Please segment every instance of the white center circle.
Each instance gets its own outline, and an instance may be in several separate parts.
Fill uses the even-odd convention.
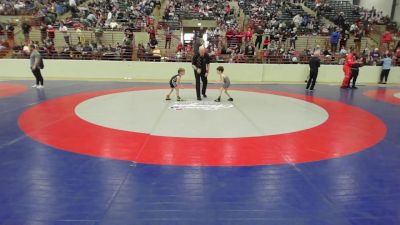
[[[194,95],[194,89],[182,89],[180,95],[184,98],[185,102],[167,101],[163,100],[168,90],[155,90],[134,91],[110,94],[93,98],[80,103],[75,109],[75,113],[83,120],[100,126],[120,130],[150,134],[158,136],[202,138],[229,138],[252,137],[290,133],[315,127],[325,122],[329,116],[323,108],[313,103],[294,98],[277,95],[252,92],[231,90],[230,92],[235,102],[227,102],[224,95],[220,104],[212,101],[218,94],[217,90],[208,90],[209,98],[204,102],[196,102],[185,97]],[[210,105],[213,110],[208,110]]]
[[[400,99],[400,91],[399,93],[395,93],[394,96],[396,98]]]

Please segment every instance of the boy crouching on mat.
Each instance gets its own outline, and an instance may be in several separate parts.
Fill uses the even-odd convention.
[[[181,101],[182,100],[180,96],[179,95],[179,90],[181,87],[181,77],[185,75],[185,69],[181,68],[178,69],[178,74],[171,77],[169,84],[170,84],[171,89],[169,93],[166,97],[166,100],[171,100],[170,95],[174,92],[172,91],[176,90],[177,101]]]
[[[229,97],[228,101],[233,101],[233,98],[229,95],[228,90],[228,89],[230,85],[230,81],[229,77],[224,74],[224,67],[220,66],[218,67],[217,68],[217,72],[219,76],[220,80],[221,85],[222,83],[222,88],[221,86],[219,96],[215,101],[215,102],[219,102],[221,101],[221,97],[223,90],[228,97]]]

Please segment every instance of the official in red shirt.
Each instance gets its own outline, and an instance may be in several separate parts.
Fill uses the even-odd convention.
[[[351,66],[357,62],[355,60],[354,62],[353,53],[353,49],[350,49],[350,52],[346,57],[343,68],[344,73],[344,77],[341,88],[349,88],[350,81],[351,77]]]

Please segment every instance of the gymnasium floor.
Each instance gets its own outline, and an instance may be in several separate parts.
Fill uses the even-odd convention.
[[[317,85],[315,93],[306,93],[303,85],[234,85],[231,93],[235,102],[215,103],[216,89],[210,89],[208,98],[201,102],[194,101],[194,91],[192,85],[186,85],[182,95],[184,102],[164,101],[168,85],[143,83],[64,81],[47,81],[45,90],[30,89],[31,81],[1,81],[0,86],[0,225],[232,225],[400,225],[400,87],[363,86],[356,90],[343,90],[331,85]]]

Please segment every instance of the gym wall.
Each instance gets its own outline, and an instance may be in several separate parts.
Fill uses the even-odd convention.
[[[360,0],[360,1],[359,5],[367,9],[372,9],[372,6],[374,6],[377,11],[383,11],[384,15],[391,15],[393,0]]]
[[[137,62],[73,60],[46,60],[43,72],[45,79],[52,79],[107,80],[113,80],[122,81],[126,80],[137,81],[164,82],[168,81],[171,76],[177,73],[178,68],[182,67],[186,69],[186,75],[183,80],[185,82],[192,82],[194,77],[190,63]],[[229,75],[233,83],[295,83],[304,82],[309,73],[309,66],[300,64],[211,64],[210,81],[212,82],[217,80],[217,75],[215,70],[218,65],[224,66],[227,75]],[[29,60],[17,59],[0,59],[0,79],[33,79],[29,66]],[[321,65],[318,82],[333,83],[341,83],[343,76],[342,66],[338,65]],[[360,69],[359,83],[377,83],[381,68],[380,66],[365,66]],[[388,82],[400,84],[400,67],[393,67]]]

